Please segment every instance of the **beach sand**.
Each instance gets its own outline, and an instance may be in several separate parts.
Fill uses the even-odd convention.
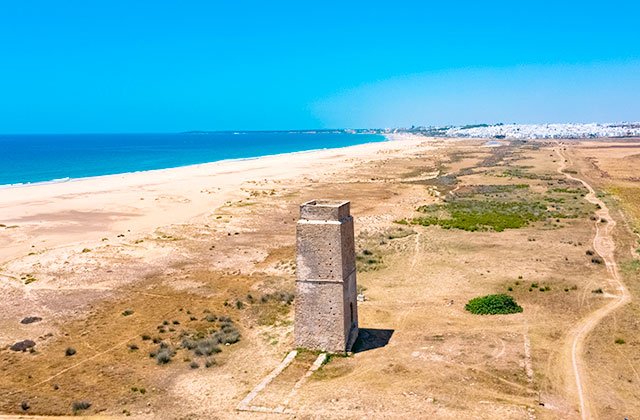
[[[0,222],[11,229],[0,230],[0,264],[29,253],[70,246],[95,246],[102,238],[120,234],[130,237],[151,232],[161,226],[191,222],[195,223],[226,202],[243,198],[242,186],[248,183],[275,184],[283,180],[296,180],[302,183],[308,178],[339,171],[352,166],[359,160],[381,159],[388,151],[409,150],[416,145],[424,142],[425,138],[414,139],[397,135],[391,142],[371,143],[343,148],[294,153],[194,165],[183,167],[78,179],[59,183],[46,183],[0,189]]]

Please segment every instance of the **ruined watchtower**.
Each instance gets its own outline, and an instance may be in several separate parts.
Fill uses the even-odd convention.
[[[332,352],[341,352],[350,351],[358,335],[356,276],[354,234],[353,219],[350,214],[350,203],[346,201],[313,200],[301,205],[300,218],[297,224],[297,271],[295,317],[295,346]]]

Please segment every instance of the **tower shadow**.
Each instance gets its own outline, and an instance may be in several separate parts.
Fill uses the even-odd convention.
[[[386,346],[389,342],[395,330],[386,329],[360,328],[359,330],[358,337],[352,348],[353,353],[358,353]]]

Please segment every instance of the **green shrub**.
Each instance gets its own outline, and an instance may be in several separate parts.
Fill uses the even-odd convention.
[[[472,299],[465,305],[465,310],[466,310],[474,314],[486,315],[487,314],[509,314],[522,312],[523,308],[517,304],[511,296],[503,294],[495,294],[493,295],[489,295]]]
[[[161,345],[161,347],[157,352],[155,356],[156,360],[158,364],[166,364],[170,362],[175,353],[172,349],[168,348],[163,348]]]
[[[616,338],[615,340],[615,344],[625,344],[625,340],[621,338]]]
[[[77,401],[73,403],[72,406],[74,412],[78,411],[85,410],[91,407],[91,403],[87,401]]]

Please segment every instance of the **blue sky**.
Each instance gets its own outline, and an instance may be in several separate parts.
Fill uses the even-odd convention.
[[[164,132],[191,130],[328,128],[339,127],[378,127],[503,122],[623,121],[640,120],[640,41],[640,2],[540,1],[429,2],[325,1],[102,1],[71,0],[59,1],[3,1],[0,10],[0,133],[143,132]]]

